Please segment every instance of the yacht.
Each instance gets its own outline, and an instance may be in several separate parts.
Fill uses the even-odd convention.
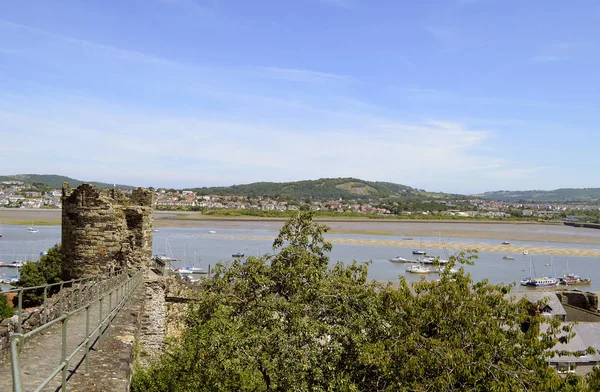
[[[398,256],[388,260],[391,262],[398,263],[411,263],[414,261],[401,257],[402,256]]]
[[[528,283],[527,281],[527,286],[540,287],[544,287],[555,286],[559,283],[558,279],[550,277],[544,277],[542,278],[531,278]]]
[[[438,257],[432,256],[428,256],[419,260],[421,263],[426,264],[434,264],[437,258],[437,264],[438,262],[441,266],[449,262],[448,261],[447,259],[442,259]]]
[[[591,279],[589,278],[584,278],[580,276],[571,273],[558,278],[560,284],[569,285],[586,285],[591,284]]]
[[[431,267],[423,267],[425,266],[418,264],[420,265],[413,265],[406,268],[406,271],[410,273],[421,274],[423,274],[434,273],[438,271],[435,268]]]

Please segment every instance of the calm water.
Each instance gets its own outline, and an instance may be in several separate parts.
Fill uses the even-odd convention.
[[[210,235],[207,228],[163,228],[154,233],[153,254],[168,254],[180,260],[174,263],[175,268],[194,264],[204,268],[215,265],[219,261],[232,260],[232,253],[241,252],[247,256],[272,252],[272,240],[226,239],[218,236],[276,236],[278,232],[267,229],[230,229],[218,228],[216,235]],[[413,259],[412,248],[377,246],[334,244],[330,257],[333,264],[337,261],[350,262],[354,260],[360,262],[373,261],[369,268],[369,278],[379,280],[397,280],[399,276],[405,276],[411,281],[420,279],[420,275],[405,273],[406,264],[389,263],[388,259],[397,256]],[[38,227],[39,233],[28,233],[27,228],[22,226],[5,226],[0,241],[0,262],[7,263],[17,260],[24,261],[38,261],[41,252],[45,251],[60,241],[60,226]],[[515,261],[503,260],[501,253],[480,252],[476,265],[464,267],[475,280],[487,279],[493,283],[518,281],[523,278],[529,276],[529,256],[515,255]],[[600,276],[599,259],[588,257],[568,257],[569,271],[592,279],[591,286],[578,286],[581,290],[600,291]],[[550,256],[532,255],[536,276],[563,275],[565,266],[566,257],[554,257],[554,273],[545,265],[551,262]],[[422,238],[424,245],[440,241],[472,243],[498,243],[494,240],[459,238],[440,238],[434,236]],[[510,241],[515,245],[584,248],[600,248],[596,245],[560,244],[556,243]],[[399,240],[403,237],[368,235],[357,235],[343,234],[327,236],[331,238],[342,238]],[[0,268],[0,279],[17,274],[16,268]],[[436,254],[444,258],[443,250]],[[432,280],[437,275],[426,275]]]

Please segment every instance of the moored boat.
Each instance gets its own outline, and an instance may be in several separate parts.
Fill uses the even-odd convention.
[[[584,278],[580,276],[573,274],[568,274],[558,278],[560,284],[569,285],[586,285],[591,284],[591,279],[589,278]]]
[[[237,258],[239,258],[244,257],[244,253],[238,252],[234,254],[232,254],[232,257]]]
[[[526,284],[527,286],[538,287],[546,287],[555,286],[559,283],[558,279],[550,277],[545,277],[541,278],[533,278]]]
[[[502,257],[504,258],[502,259],[507,260],[515,260],[515,257],[507,255]]]
[[[412,254],[417,255],[426,255],[426,252],[423,250],[414,250],[413,249]]]
[[[411,263],[415,261],[404,258],[400,256],[398,256],[388,260],[391,262],[398,263]]]
[[[425,274],[438,272],[439,271],[432,267],[425,267],[422,265],[413,265],[406,268],[406,271],[410,273],[421,274]]]
[[[443,265],[449,262],[448,261],[447,259],[442,259],[438,257],[432,256],[428,256],[418,260],[418,261],[424,264],[433,264],[437,262],[438,264]]]

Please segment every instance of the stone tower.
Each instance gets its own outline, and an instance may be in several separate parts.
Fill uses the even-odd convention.
[[[150,265],[152,254],[153,190],[138,188],[132,191],[131,198],[124,197],[118,190],[113,189],[100,191],[92,184],[83,184],[73,190],[64,182],[62,193],[62,248],[63,258],[62,267],[64,280],[74,279],[117,271],[122,269],[135,270],[146,268]]]

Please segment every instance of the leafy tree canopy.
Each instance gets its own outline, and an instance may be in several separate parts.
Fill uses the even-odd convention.
[[[57,244],[48,250],[47,254],[43,255],[38,262],[28,262],[21,266],[19,280],[14,285],[20,287],[33,287],[48,284],[61,282],[62,262],[61,246]],[[23,296],[23,306],[26,307],[36,306],[42,303],[43,299],[43,289],[38,290],[32,290],[24,291]],[[55,287],[47,293],[52,294],[59,287]],[[16,297],[12,301],[17,301]]]
[[[512,286],[492,285],[485,281],[474,283],[462,268],[454,276],[445,270],[438,281],[424,281],[411,286],[402,278],[397,286],[367,281],[367,265],[337,263],[331,268],[327,254],[332,248],[322,235],[329,229],[312,221],[312,214],[301,212],[285,224],[274,243],[276,253],[216,266],[214,277],[203,281],[197,300],[190,307],[186,320],[187,328],[179,340],[171,343],[165,353],[148,368],[135,370],[131,391],[205,391],[224,390],[247,391],[479,391],[587,391],[597,377],[588,381],[572,376],[561,378],[547,363],[547,358],[562,332],[570,336],[570,327],[561,328],[558,320],[544,319],[525,304],[505,299]],[[450,264],[471,263],[475,254],[463,253],[451,258]],[[539,328],[542,322],[550,323],[548,328]]]

